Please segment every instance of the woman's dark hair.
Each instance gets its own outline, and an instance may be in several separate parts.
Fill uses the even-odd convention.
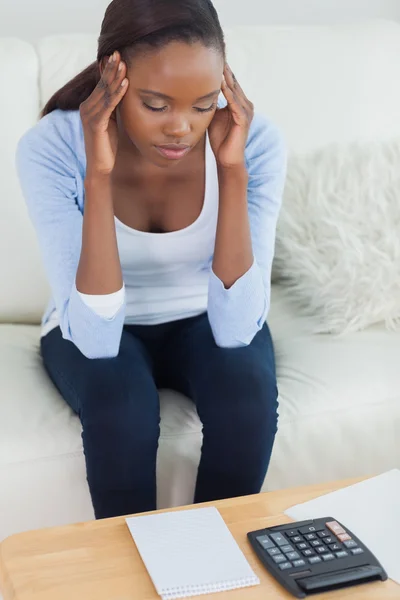
[[[116,50],[120,52],[123,61],[127,63],[134,53],[146,48],[160,48],[173,41],[183,41],[188,43],[201,42],[207,47],[218,49],[225,58],[225,47],[224,36],[216,10],[210,0],[113,0],[106,10],[98,43],[97,61],[91,64],[54,94],[43,109],[42,117],[57,109],[66,110],[78,110],[81,103],[89,97],[100,80],[100,72],[99,65],[104,58],[109,56]]]

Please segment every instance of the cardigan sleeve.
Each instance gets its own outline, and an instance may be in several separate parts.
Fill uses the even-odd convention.
[[[232,348],[249,345],[265,323],[270,306],[271,282],[271,275],[275,244],[276,229],[285,181],[287,160],[285,144],[279,130],[262,117],[256,115],[252,123],[246,148],[246,164],[249,176],[247,197],[254,262],[250,269],[228,290],[212,270],[210,274],[208,308],[209,320],[217,346]]]
[[[36,231],[44,265],[59,317],[63,338],[72,342],[87,358],[94,359],[114,357],[118,355],[125,315],[125,301],[111,318],[103,317],[86,304],[76,288],[75,279],[80,257],[82,237],[83,216],[77,201],[76,157],[68,137],[68,133],[56,128],[50,118],[46,117],[22,137],[17,148],[16,162],[19,179],[30,217]]]

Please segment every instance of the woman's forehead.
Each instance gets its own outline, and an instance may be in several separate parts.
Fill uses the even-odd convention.
[[[176,41],[178,42],[172,42],[159,49],[152,49],[151,51],[139,53],[130,61],[129,69],[133,75],[144,79],[148,78],[161,77],[166,80],[171,77],[177,79],[181,77],[187,78],[193,76],[200,78],[212,77],[216,75],[220,76],[223,69],[224,63],[222,56],[216,49],[205,47],[202,43],[198,42],[190,44]]]

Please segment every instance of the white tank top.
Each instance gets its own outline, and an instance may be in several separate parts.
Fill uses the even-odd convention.
[[[179,231],[159,234],[137,231],[123,224],[116,218],[116,229],[119,252],[125,287],[127,305],[125,323],[130,324],[158,324],[198,315],[207,310],[208,284],[210,270],[214,251],[219,200],[218,177],[216,162],[207,134],[206,144],[205,193],[203,208],[197,220],[189,226]]]

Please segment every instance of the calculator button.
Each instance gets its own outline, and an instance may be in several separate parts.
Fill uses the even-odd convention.
[[[337,535],[341,534],[345,534],[346,532],[340,524],[335,521],[331,521],[326,523],[326,526],[333,534]]]
[[[314,564],[322,562],[322,560],[319,556],[316,556],[309,558],[309,562],[310,564]]]
[[[282,546],[287,544],[287,541],[285,537],[280,533],[273,533],[269,535],[278,546]]]
[[[348,552],[344,551],[339,551],[341,552],[336,552],[336,557],[339,558],[344,558],[348,556]]]
[[[318,540],[313,540],[309,543],[311,543],[311,546],[316,547],[321,546],[322,544],[322,542]]]
[[[295,537],[293,536],[298,536],[298,530],[296,529],[294,530],[285,530],[285,535],[290,538]]]
[[[317,533],[315,532],[322,531],[324,528],[325,530],[325,527],[316,525],[310,525],[312,526],[307,526],[299,529],[299,533],[302,534]]]
[[[267,535],[263,535],[256,538],[260,545],[265,549],[273,548],[275,546],[271,539]]]
[[[307,533],[304,537],[308,540],[312,540],[316,539],[316,535],[312,533],[308,534]]]
[[[336,538],[335,538],[331,536],[324,538],[323,541],[324,543],[329,545],[330,544],[336,543]]]
[[[324,554],[322,557],[324,561],[327,561],[334,560],[335,556],[331,553],[327,554]]]
[[[348,540],[350,541],[345,541],[344,544],[345,547],[348,548],[348,549],[357,547],[357,543],[353,540]]]
[[[322,547],[318,547],[316,550],[318,554],[322,554],[330,551],[324,546],[320,546]]]
[[[287,558],[288,559],[292,561],[299,559],[300,559],[300,556],[298,552],[290,552],[286,554]]]
[[[306,562],[302,559],[298,560],[296,560],[293,562],[293,566],[296,567],[301,567],[306,565]]]
[[[290,545],[280,546],[280,551],[285,553],[292,552],[295,550],[293,546]]]
[[[310,547],[309,546],[307,543],[302,542],[302,543],[297,544],[297,548],[300,550],[303,550]]]
[[[268,549],[267,552],[271,555],[269,556],[274,556],[279,554],[281,553],[279,548],[273,547],[275,548]]]
[[[358,555],[364,553],[364,550],[363,549],[358,547],[359,548],[352,549],[351,552],[353,555]]]
[[[279,564],[287,561],[287,560],[283,554],[278,554],[280,555],[273,556],[273,559],[276,564]]]
[[[311,549],[307,549],[302,551],[303,555],[307,557],[315,555],[315,551]]]
[[[324,531],[321,531],[317,533],[318,537],[323,538],[328,536],[331,534],[326,530],[322,530]]]
[[[289,562],[284,562],[286,563],[279,564],[279,568],[282,570],[286,570],[292,568],[292,564]]]
[[[351,539],[351,537],[346,533],[342,534],[338,534],[337,536],[339,540],[339,541],[343,542],[352,540]]]
[[[341,546],[339,544],[335,543],[336,544],[331,544],[329,545],[329,549],[333,551],[339,551],[341,550]]]
[[[292,542],[290,543],[296,543],[294,544],[301,543],[303,540],[304,539],[300,536],[295,536],[293,537],[292,537],[290,541]]]

